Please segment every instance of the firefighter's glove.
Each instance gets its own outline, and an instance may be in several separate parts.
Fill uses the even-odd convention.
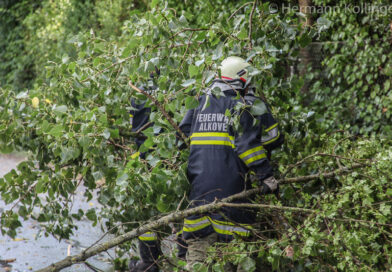
[[[262,194],[275,194],[278,198],[279,194],[279,184],[277,180],[272,176],[271,176],[262,181],[262,185],[263,189],[262,190]]]

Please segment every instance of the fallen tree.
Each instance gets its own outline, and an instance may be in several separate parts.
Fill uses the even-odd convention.
[[[87,249],[76,255],[70,256],[62,260],[42,269],[38,270],[38,272],[54,272],[78,263],[81,263],[91,257],[123,243],[131,240],[146,232],[170,224],[168,223],[176,222],[194,214],[200,213],[204,213],[216,210],[226,206],[239,205],[250,207],[262,207],[268,209],[277,209],[289,211],[295,211],[312,212],[312,210],[292,207],[286,207],[270,205],[234,204],[229,203],[235,200],[245,198],[260,192],[262,188],[255,188],[226,198],[209,204],[176,212],[171,213],[151,222],[145,224],[113,239],[107,242],[95,245]],[[344,167],[330,172],[320,173],[312,175],[293,178],[287,178],[279,180],[280,184],[287,184],[310,181],[322,178],[330,178],[347,173],[355,169],[367,167],[369,164],[356,163],[348,167]]]

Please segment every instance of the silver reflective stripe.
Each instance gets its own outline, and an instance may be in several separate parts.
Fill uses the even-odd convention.
[[[139,236],[140,237],[156,237],[157,236],[156,233],[150,232],[149,233],[145,233]]]
[[[259,150],[261,151],[257,151],[253,153],[252,153],[249,155],[243,158],[243,161],[247,161],[249,159],[265,153],[265,150]]]
[[[276,127],[266,133],[268,133],[268,136],[264,136],[262,137],[261,142],[264,143],[270,141],[278,136],[278,131],[279,133],[278,127]]]
[[[185,224],[184,224],[186,228],[195,228],[202,225],[209,223],[211,222],[207,219],[205,219],[197,223],[189,224],[185,222]]]
[[[206,140],[222,141],[227,141],[232,143],[233,144],[234,144],[234,140],[233,142],[229,137],[221,137],[213,136],[209,136],[207,137],[192,137],[192,141],[202,141],[204,140],[208,141]]]
[[[229,235],[234,235],[232,234],[236,233],[243,236],[246,235],[247,235],[251,232],[250,231],[242,227],[241,227],[226,225],[216,224],[218,223],[213,222],[213,227],[216,228],[218,233]]]

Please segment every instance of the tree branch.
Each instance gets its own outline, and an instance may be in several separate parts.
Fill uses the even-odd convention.
[[[234,12],[234,14],[233,12],[227,20],[228,21],[234,16],[243,8],[248,5],[254,3],[252,2],[248,2],[244,4],[240,7]]]
[[[253,6],[250,14],[249,21],[249,31],[248,36],[249,44],[249,48],[251,51],[253,47],[252,38],[252,21],[255,9],[257,4],[257,0],[256,0],[253,2]]]
[[[221,203],[220,207],[221,206],[223,207],[244,208],[251,208],[264,209],[279,210],[283,211],[300,212],[318,214],[323,211],[301,208],[295,207],[281,206],[262,204],[240,203]],[[392,227],[392,224],[387,224],[370,221],[344,217],[342,218],[336,218],[328,216],[325,216],[326,219],[337,221],[362,223],[368,225],[374,224],[375,226],[379,226]]]
[[[251,190],[245,191],[218,201],[194,208],[187,209],[183,211],[174,212],[155,220],[117,237],[107,242],[96,245],[85,250],[79,254],[72,256],[66,258],[49,266],[37,271],[38,272],[50,272],[59,271],[74,264],[80,263],[95,255],[107,250],[118,245],[133,239],[144,233],[158,228],[183,219],[191,215],[210,212],[221,208],[233,201],[237,199],[242,199],[261,192],[262,186]],[[321,177],[327,178],[346,173],[357,168],[365,167],[370,165],[355,164],[350,167],[347,167],[330,172],[294,178],[290,178],[279,180],[280,184],[286,184],[298,182],[304,182],[317,179]],[[313,211],[308,209],[301,209],[293,207],[284,207],[286,210],[299,211]],[[283,209],[283,207],[274,206],[268,206],[278,209]]]

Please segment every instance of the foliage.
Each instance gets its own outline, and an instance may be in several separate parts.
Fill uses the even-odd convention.
[[[321,70],[310,73],[309,78],[313,80],[312,92],[313,101],[310,106],[319,109],[320,115],[320,121],[324,122],[326,127],[332,129],[345,129],[354,133],[369,134],[381,133],[387,135],[391,135],[391,111],[390,107],[392,95],[391,88],[391,71],[392,56],[390,52],[392,33],[390,15],[390,1],[376,0],[378,1],[341,1],[335,4],[336,1],[314,1],[315,5],[330,6],[334,7],[317,20],[330,28],[321,35],[323,58],[322,62],[323,66]]]
[[[100,1],[96,3],[92,0],[81,1],[71,0],[49,1],[23,0],[13,1],[8,0],[0,2],[0,10],[1,14],[0,21],[2,39],[0,43],[2,62],[0,66],[1,85],[9,84],[13,89],[18,90],[28,87],[32,87],[33,83],[37,81],[37,85],[41,84],[40,79],[47,77],[43,68],[49,62],[69,55],[74,56],[75,52],[68,42],[70,38],[80,32],[91,31],[102,38],[111,39],[120,34],[119,30],[123,21],[127,19],[131,10],[137,5],[138,9],[131,12],[136,13],[144,10],[144,4],[122,0],[118,1]]]
[[[4,47],[11,57],[21,50],[30,60],[6,58],[16,63],[0,70],[9,74],[0,80],[9,84],[0,90],[0,150],[9,152],[15,149],[30,151],[30,158],[0,180],[1,199],[8,203],[18,203],[18,207],[1,214],[1,233],[14,236],[21,219],[34,218],[41,222],[47,233],[68,239],[83,216],[107,230],[115,226],[113,233],[121,233],[167,212],[186,207],[188,201],[181,201],[188,188],[185,172],[188,150],[180,151],[176,144],[175,130],[155,104],[147,100],[152,109],[151,119],[155,124],[142,132],[146,140],[139,151],[148,152],[145,160],[133,155],[137,150],[129,124],[130,98],[147,99],[128,87],[128,81],[145,86],[152,83],[158,87],[153,95],[178,125],[187,110],[197,106],[196,98],[216,75],[219,62],[230,54],[252,59],[254,70],[250,73],[259,95],[265,94],[286,135],[285,146],[273,156],[283,175],[299,176],[323,172],[357,161],[372,159],[378,162],[363,172],[354,172],[344,177],[282,187],[281,201],[269,196],[265,201],[269,203],[313,210],[317,213],[260,211],[261,239],[248,243],[240,241],[226,245],[221,254],[210,254],[216,272],[228,260],[245,265],[250,272],[262,259],[263,264],[278,269],[289,266],[299,270],[329,270],[332,266],[344,271],[370,268],[376,270],[390,269],[390,227],[376,224],[387,224],[390,216],[390,168],[391,142],[377,138],[356,138],[347,133],[339,134],[330,131],[340,128],[365,134],[379,131],[387,133],[390,122],[382,116],[375,121],[380,104],[386,101],[388,79],[380,75],[365,84],[369,88],[358,91],[357,80],[344,80],[359,75],[358,65],[377,65],[369,60],[376,48],[381,57],[386,48],[384,39],[379,48],[366,46],[366,42],[352,50],[356,40],[347,38],[344,26],[360,20],[354,16],[339,24],[337,13],[327,14],[324,18],[337,21],[324,33],[322,24],[309,31],[301,28],[301,17],[294,13],[283,14],[270,9],[269,3],[259,3],[254,7],[245,1],[193,1],[144,2],[140,1],[42,1],[41,5],[13,19],[22,32],[16,37],[8,36],[8,40],[24,43],[21,47]],[[321,39],[346,39],[347,45],[338,48],[331,45],[324,46],[325,64],[329,79],[314,78],[309,96],[315,98],[308,106],[301,103],[307,99],[300,91],[303,80],[290,73],[290,68],[297,63],[299,49],[306,46],[319,35]],[[72,209],[72,197],[79,186],[86,186],[86,202],[96,195],[103,208],[85,211]],[[14,64],[33,67],[36,75],[32,81],[11,79],[9,71],[18,71]],[[352,116],[347,114],[346,103],[356,93],[358,101]],[[374,104],[363,106],[368,97],[367,90],[376,90]],[[286,258],[283,251],[290,245],[295,249],[293,259]],[[147,81],[157,66],[162,74],[151,82]],[[386,17],[371,22],[376,33]],[[270,224],[274,218],[284,218],[285,225],[280,221]],[[366,60],[355,57],[366,53]],[[10,11],[16,11],[21,6],[12,6]],[[33,212],[34,207],[42,208],[39,212]],[[323,154],[305,158],[317,152]],[[374,37],[363,36],[371,42]],[[348,67],[346,76],[342,71]]]

